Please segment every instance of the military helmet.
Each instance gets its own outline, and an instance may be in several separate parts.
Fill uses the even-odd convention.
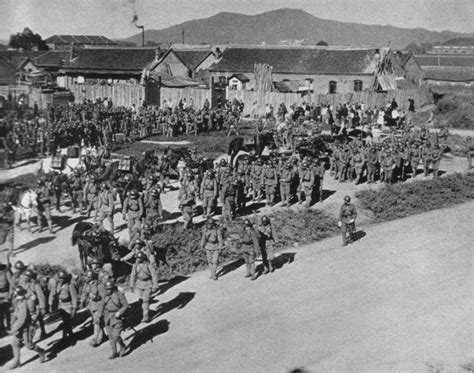
[[[346,195],[344,198],[345,203],[346,202],[350,202],[351,200],[350,196]]]
[[[96,272],[92,270],[88,270],[86,273],[86,277],[90,279],[96,279],[98,276],[97,272]]]
[[[270,218],[269,220],[268,216],[264,215],[261,219],[262,223],[266,223],[270,222]]]
[[[31,279],[33,279],[35,276],[34,272],[30,269],[26,269],[23,273],[23,275],[24,275],[30,278]]]
[[[248,227],[252,226],[252,222],[248,219],[245,219],[244,221],[244,225]]]
[[[109,281],[106,281],[104,285],[105,289],[114,289],[115,285],[113,281],[111,280],[107,280]]]
[[[22,286],[18,285],[14,288],[13,293],[18,296],[19,295],[25,295],[26,293],[26,291]]]
[[[139,259],[144,259],[146,258],[146,254],[144,252],[140,251],[139,250],[136,254],[136,258]]]
[[[23,262],[19,260],[15,263],[14,268],[18,270],[24,270],[26,267]]]
[[[130,193],[130,197],[134,199],[137,199],[139,196],[139,194],[137,190],[132,190]]]
[[[89,262],[90,265],[94,264],[101,265],[102,265],[102,261],[100,259],[96,258],[92,258]]]
[[[153,189],[151,193],[151,196],[157,197],[159,195],[159,191],[157,189]]]
[[[206,221],[206,225],[209,226],[213,226],[215,225],[215,221],[212,217],[208,217]]]
[[[220,162],[221,165],[226,165],[227,163],[225,159],[221,159]]]
[[[68,273],[66,271],[62,270],[58,272],[58,278],[62,279],[66,279],[64,280],[68,279]]]
[[[134,242],[133,247],[138,246],[145,246],[146,244],[142,239],[138,239]]]

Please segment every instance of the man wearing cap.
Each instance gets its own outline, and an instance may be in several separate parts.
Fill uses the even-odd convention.
[[[432,150],[429,142],[428,141],[422,149],[421,154],[423,164],[424,172],[424,176],[428,176],[430,163],[432,162]]]
[[[98,202],[98,208],[100,212],[99,214],[98,223],[99,225],[103,225],[103,222],[106,218],[109,222],[110,226],[110,230],[113,235],[114,231],[114,220],[113,222],[115,200],[114,195],[110,189],[109,183],[102,183],[102,189],[99,195]]]
[[[70,274],[62,270],[58,272],[58,279],[56,284],[52,288],[49,297],[49,305],[51,310],[52,310],[57,301],[60,316],[63,322],[62,327],[63,327],[63,331],[62,339],[65,340],[68,336],[71,340],[71,343],[74,343],[74,336],[72,328],[72,321],[75,316],[78,305],[78,297],[76,288],[71,282]]]
[[[375,177],[377,166],[378,160],[378,156],[375,147],[371,147],[367,159],[367,175],[368,183],[375,183]]]
[[[382,165],[384,174],[385,183],[390,184],[392,184],[393,180],[393,171],[396,166],[396,161],[393,155],[392,156],[392,151],[388,150],[385,157],[384,157]]]
[[[150,321],[149,314],[149,307],[151,294],[157,290],[158,286],[158,281],[156,271],[152,264],[147,259],[147,257],[144,252],[140,251],[136,255],[136,261],[132,268],[130,279],[130,288],[133,293],[135,289],[138,289],[139,301],[141,304],[143,313],[141,322],[147,323]]]
[[[109,280],[104,284],[105,290],[105,295],[100,304],[98,312],[103,316],[104,322],[112,352],[112,353],[109,359],[113,359],[124,356],[125,352],[125,345],[121,337],[121,333],[123,329],[123,317],[128,307],[128,303],[123,293],[116,288],[113,282]],[[120,349],[117,354],[117,344],[119,345]]]
[[[128,232],[129,234],[129,240],[132,236],[132,231],[133,227],[139,224],[144,211],[143,208],[143,204],[139,194],[137,190],[132,190],[129,194],[129,196],[125,199],[122,212],[123,216],[123,220],[127,221]]]
[[[100,282],[96,271],[91,269],[86,272],[86,277],[87,281],[82,290],[80,303],[82,307],[87,307],[92,316],[93,330],[93,337],[90,344],[93,348],[99,346],[103,338],[103,323],[102,316],[100,313],[100,304],[105,295],[104,283]]]
[[[160,220],[163,218],[163,214],[162,205],[160,198],[160,191],[162,190],[156,187],[150,191],[148,200],[146,204],[145,222],[155,228]]]
[[[223,247],[223,241],[222,232],[213,219],[209,217],[206,222],[203,232],[200,245],[201,249],[206,251],[207,259],[211,274],[210,278],[217,281],[217,274],[216,274],[218,263],[219,254]]]
[[[31,317],[26,298],[26,290],[21,286],[16,286],[12,293],[15,300],[12,322],[12,326],[9,333],[12,337],[12,346],[14,361],[10,369],[15,369],[21,366],[20,357],[21,345],[22,347],[23,341],[28,349],[37,352],[41,363],[45,362],[45,352],[30,339],[30,333]]]
[[[224,202],[223,209],[223,217],[228,221],[233,220],[235,217],[237,203],[239,184],[239,179],[230,180],[224,186],[222,192]]]
[[[353,242],[355,238],[355,221],[357,216],[357,212],[355,206],[351,202],[351,198],[348,196],[344,196],[344,204],[341,206],[339,218],[339,222],[341,229],[342,236],[343,242],[343,246],[345,246],[349,243]],[[349,233],[349,238],[347,237],[347,233]]]

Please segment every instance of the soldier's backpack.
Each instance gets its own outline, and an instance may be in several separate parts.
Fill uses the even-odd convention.
[[[56,170],[61,170],[64,168],[65,164],[64,160],[65,160],[61,155],[57,155],[52,157],[51,165],[51,169],[52,168]]]
[[[129,158],[125,158],[119,161],[119,165],[118,167],[119,171],[130,172],[131,170],[131,159]]]

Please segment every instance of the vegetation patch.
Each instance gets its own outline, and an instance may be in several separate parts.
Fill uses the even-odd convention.
[[[450,127],[466,129],[474,129],[474,93],[468,94],[456,94],[452,93],[446,95],[438,101],[435,112],[436,124],[438,126],[446,124]]]
[[[449,176],[434,180],[417,181],[386,186],[376,190],[362,190],[355,195],[360,201],[362,208],[373,212],[377,221],[387,221],[450,206],[456,204],[466,202],[474,199],[474,174],[454,174]]]

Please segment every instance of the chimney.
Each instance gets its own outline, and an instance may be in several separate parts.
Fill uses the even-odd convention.
[[[70,51],[69,55],[69,59],[70,61],[74,59],[75,55],[75,52],[74,43],[71,43]]]

